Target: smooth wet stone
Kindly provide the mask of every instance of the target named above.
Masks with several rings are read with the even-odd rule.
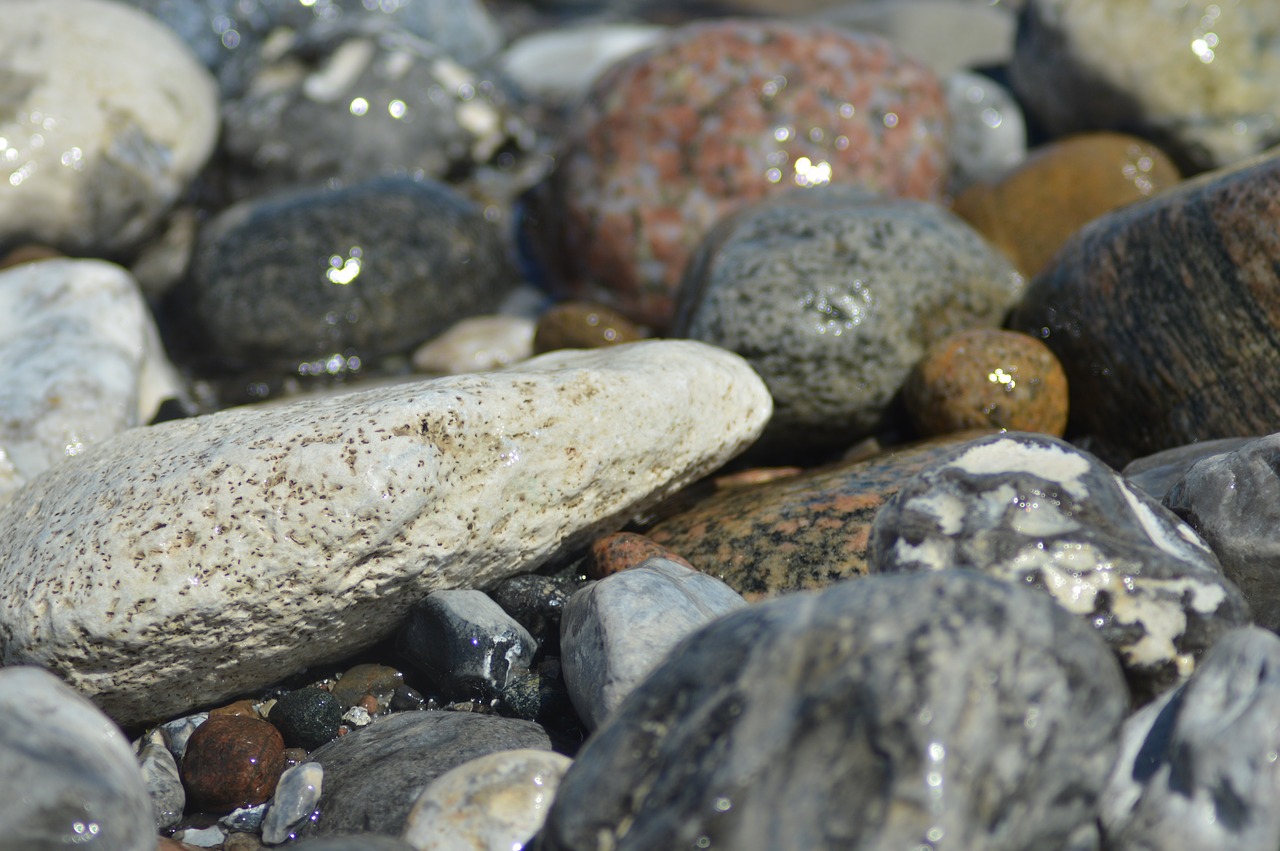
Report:
[[[1161,451],[1148,456],[1135,459],[1125,466],[1121,472],[1130,483],[1141,488],[1161,502],[1172,488],[1195,464],[1204,459],[1243,448],[1257,437],[1237,437],[1204,441]]]
[[[651,671],[657,667],[681,640],[715,618],[746,606],[746,600],[722,581],[667,559],[653,558],[632,569],[607,577],[579,590],[567,603],[561,626],[561,657],[564,679],[575,708],[588,729],[597,729]]]
[[[156,829],[161,831],[175,826],[181,821],[186,805],[186,795],[177,761],[169,749],[164,732],[158,727],[140,741],[138,751],[138,761],[152,804]]]
[[[1207,439],[1271,433],[1280,419],[1280,348],[1273,342],[1280,324],[1280,242],[1274,238],[1280,218],[1280,155],[1271,155],[1226,171],[1211,173],[1093,221],[1070,239],[1047,268],[1032,281],[1009,326],[1041,338],[1057,354],[1068,374],[1074,431],[1097,439],[1118,466],[1138,456]]]
[[[875,577],[837,585],[819,594],[794,594],[733,613],[692,635],[583,747],[562,782],[543,834],[541,849],[716,847],[747,851],[778,849],[915,848],[931,841],[965,849],[1083,848],[1114,756],[1128,697],[1118,665],[1096,633],[1042,597],[966,570],[913,576]]]
[[[286,769],[280,776],[262,827],[262,840],[270,845],[286,842],[313,814],[320,800],[323,789],[324,769],[318,762],[305,762]]]
[[[521,88],[549,104],[567,107],[585,95],[596,78],[613,64],[641,50],[651,47],[663,37],[667,28],[648,24],[624,22],[572,23],[523,35],[510,42],[498,58],[498,63],[508,77],[519,82]]]
[[[1021,294],[1026,282],[1003,257],[966,224],[938,206],[910,200],[874,200],[859,192],[834,188],[801,192],[744,210],[718,225],[696,253],[684,280],[674,333],[740,352],[764,379],[775,401],[775,412],[761,443],[786,460],[821,446],[831,449],[849,445],[900,418],[893,404],[910,370],[931,344],[954,332],[975,327],[997,327]]]
[[[1120,756],[1102,802],[1101,817],[1106,848],[1118,851],[1214,851],[1227,848],[1268,849],[1280,845],[1280,814],[1273,805],[1280,792],[1280,749],[1275,720],[1280,713],[1280,640],[1274,633],[1252,626],[1226,633],[1205,656],[1192,679],[1131,716],[1125,723]]]
[[[540,353],[568,348],[595,348],[637,341],[647,336],[646,331],[619,313],[604,306],[582,301],[568,301],[552,306],[537,319],[533,343],[534,352]]]
[[[949,189],[952,194],[976,182],[998,178],[1020,164],[1027,156],[1026,123],[1022,111],[1012,93],[991,78],[970,71],[958,71],[945,78],[944,82],[952,123],[950,150],[952,169]]]
[[[363,698],[372,697],[380,708],[389,706],[395,689],[404,684],[404,674],[391,666],[373,663],[363,663],[348,669],[332,687],[331,693],[343,710],[359,704]]]
[[[288,845],[290,851],[416,851],[413,846],[397,837],[385,836],[364,832],[360,832],[339,836],[310,839]]]
[[[172,715],[266,686],[313,665],[348,657],[393,632],[413,602],[435,589],[489,585],[577,548],[723,464],[758,436],[771,408],[763,383],[740,358],[712,347],[681,341],[652,341],[599,351],[549,354],[510,371],[399,385],[265,408],[242,408],[126,432],[26,486],[0,515],[0,622],[4,663],[37,662],[54,670],[126,725]]]
[[[255,806],[270,799],[284,767],[283,751],[285,744],[278,730],[268,722],[242,716],[212,715],[191,735],[182,762],[182,778],[192,807],[199,811],[222,814],[237,808]]]
[[[117,0],[152,15],[176,34],[208,69],[216,73],[241,49],[253,44],[270,29],[270,13],[262,0],[142,0]]]
[[[870,572],[937,571],[961,567],[1042,592],[1098,632],[1119,656],[1137,696],[1149,698],[1193,673],[1198,659],[1222,634],[1249,621],[1249,610],[1239,589],[1224,576],[1213,553],[1187,524],[1089,454],[1049,436],[1012,432],[976,440],[908,480],[878,513],[870,529]]]
[[[1055,136],[1091,129],[1127,129],[1161,142],[1182,162],[1198,170],[1228,165],[1280,142],[1280,104],[1275,95],[1280,83],[1280,62],[1276,61],[1275,39],[1280,36],[1280,7],[1269,0],[1239,0],[1230,4],[1152,3],[1145,0],[1028,0],[1009,73],[1016,92],[1047,131]]]
[[[160,725],[159,729],[163,730],[170,750],[176,761],[180,764],[184,756],[190,737],[198,727],[204,723],[209,716],[207,712],[201,712],[173,719]]]
[[[124,269],[105,261],[52,259],[0,271],[0,359],[10,370],[0,389],[0,503],[45,469],[78,456],[90,446],[152,419],[166,399],[183,396],[181,381],[165,353],[154,320],[135,282]]]
[[[585,564],[586,575],[592,579],[602,579],[610,575],[639,566],[651,558],[658,558],[677,563],[691,569],[696,569],[681,556],[651,539],[636,533],[623,531],[603,536],[592,543]]]
[[[283,695],[276,700],[267,719],[278,729],[287,747],[299,747],[309,751],[320,747],[337,736],[346,707],[332,693],[316,688],[310,687],[295,690]]]
[[[322,836],[365,830],[388,835],[400,835],[410,810],[424,788],[443,773],[467,761],[497,751],[527,748],[550,750],[550,741],[543,729],[532,722],[461,712],[404,712],[388,716],[332,742],[312,754],[310,759],[324,767],[324,786],[318,808],[321,816],[303,825],[300,836]]]
[[[187,283],[171,295],[188,324],[205,342],[204,356],[232,368],[273,367],[302,374],[359,370],[360,363],[407,350],[464,317],[492,310],[516,281],[499,234],[480,209],[444,185],[431,181],[389,176],[341,189],[307,189],[230,208],[202,230]]]
[[[489,590],[488,595],[509,615],[528,631],[544,654],[554,653],[559,644],[559,626],[564,605],[577,586],[565,579],[533,574],[526,574],[505,579]]]
[[[573,118],[553,172],[529,199],[524,244],[557,290],[610,305],[639,322],[661,330],[669,324],[680,279],[688,259],[711,226],[728,212],[789,187],[838,183],[912,197],[937,198],[946,177],[947,114],[940,84],[932,73],[879,38],[820,25],[772,21],[729,20],[689,25],[672,31],[657,45],[612,67],[596,83]]]
[[[403,838],[418,851],[468,851],[472,849],[519,849],[525,847],[542,826],[561,779],[571,763],[570,759],[558,753],[536,750],[513,750],[494,753],[471,760],[443,774],[425,788],[415,802],[406,822]]]
[[[1005,253],[1023,273],[1032,276],[1042,271],[1061,247],[1086,223],[1108,212],[1147,199],[1181,181],[1177,167],[1157,146],[1137,137],[1115,133],[1089,133],[1054,141],[1037,148],[1021,166],[986,182],[977,182],[957,197],[951,209]]]
[[[127,740],[116,726],[93,705],[45,671],[34,667],[14,666],[0,669],[0,777],[5,778],[6,793],[0,796],[0,846],[15,849],[53,849],[93,843],[98,847],[134,851],[155,851],[156,826],[146,782]]]
[[[415,369],[421,372],[440,374],[455,374],[490,370],[508,366],[527,359],[534,354],[533,341],[536,324],[533,319],[520,316],[487,315],[464,318],[433,339],[419,346],[413,353],[412,360]]]
[[[209,157],[218,132],[218,104],[214,80],[180,40],[151,17],[119,3],[96,0],[14,0],[5,4],[5,25],[0,35],[0,182],[0,247],[35,241],[78,253],[116,253],[133,249],[150,234]]]

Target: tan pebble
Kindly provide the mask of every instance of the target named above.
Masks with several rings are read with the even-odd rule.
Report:
[[[621,314],[604,306],[582,301],[571,301],[552,306],[539,319],[534,333],[533,348],[536,354],[563,349],[597,348],[637,341],[647,336],[643,329]]]
[[[63,256],[56,250],[47,246],[35,244],[18,246],[0,258],[0,270],[11,268],[23,264],[49,259],[54,259]]]
[[[599,538],[592,544],[586,563],[585,569],[588,576],[596,580],[636,566],[651,558],[665,558],[695,570],[689,562],[669,549],[640,534],[627,532],[617,532]]]
[[[229,715],[234,716],[249,717],[257,719],[262,719],[258,712],[255,701],[248,699],[242,699],[226,705],[209,710],[209,715]]]
[[[715,488],[719,490],[749,486],[791,477],[804,472],[804,468],[793,466],[766,468],[755,468],[716,477],[714,481]]]
[[[376,715],[379,709],[379,700],[371,694],[367,694],[359,700],[357,705],[365,710],[371,715]]]

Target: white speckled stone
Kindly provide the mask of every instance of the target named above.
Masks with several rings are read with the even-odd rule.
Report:
[[[4,5],[4,25],[0,30],[0,243],[30,241],[53,244],[72,251],[113,251],[131,248],[147,236],[210,155],[219,126],[216,83],[183,42],[152,17],[121,4],[99,0],[9,0]]]
[[[1027,148],[1025,118],[1014,96],[997,82],[983,75],[961,70],[944,80],[948,107],[952,120],[952,130],[949,143],[952,163],[950,190],[953,194],[974,183],[999,178],[1026,158]]]
[[[10,372],[0,384],[0,504],[32,476],[115,434],[149,421],[166,398],[180,395],[180,381],[164,353],[155,324],[136,283],[124,269],[104,261],[59,259],[21,265],[0,273],[0,360]]]
[[[419,347],[413,354],[414,368],[424,373],[453,374],[488,370],[509,366],[532,356],[536,319],[524,316],[488,315],[467,318],[457,323],[442,334]]]
[[[307,666],[349,655],[392,632],[413,602],[439,588],[480,587],[533,568],[593,535],[620,526],[641,508],[718,467],[757,438],[772,409],[764,383],[737,355],[692,341],[650,341],[591,352],[550,353],[509,371],[425,381],[265,409],[245,408],[129,431],[42,475],[14,496],[0,523],[0,664],[33,662],[54,670],[124,724],[172,715],[274,682]]]
[[[435,779],[422,791],[408,817],[402,838],[419,851],[479,851],[523,848],[542,826],[564,773],[573,762],[559,753],[530,749],[495,752],[464,763]]]
[[[522,88],[550,102],[568,104],[585,94],[596,77],[614,63],[657,42],[668,29],[664,27],[629,23],[607,23],[555,29],[534,33],[517,39],[499,57],[500,66],[513,79],[520,81]]]

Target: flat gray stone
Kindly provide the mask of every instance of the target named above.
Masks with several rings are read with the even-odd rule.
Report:
[[[1233,451],[1256,439],[1251,437],[1234,437],[1202,441],[1161,451],[1135,459],[1124,466],[1120,473],[1132,484],[1141,488],[1156,499],[1162,501],[1175,484],[1198,462],[1209,457]]]

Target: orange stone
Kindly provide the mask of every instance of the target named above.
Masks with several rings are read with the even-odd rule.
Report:
[[[211,813],[225,813],[237,808],[255,806],[270,799],[285,765],[283,739],[277,729],[268,722],[245,716],[212,714],[190,737],[182,764],[182,778],[189,799],[195,808]]]
[[[600,579],[618,572],[637,566],[652,557],[665,558],[693,569],[689,562],[671,550],[640,534],[627,532],[617,532],[599,538],[592,544],[585,566],[587,575],[594,579]]]
[[[227,705],[209,710],[209,715],[228,715],[255,718],[261,720],[261,716],[254,708],[255,701],[248,699],[242,699]]]

